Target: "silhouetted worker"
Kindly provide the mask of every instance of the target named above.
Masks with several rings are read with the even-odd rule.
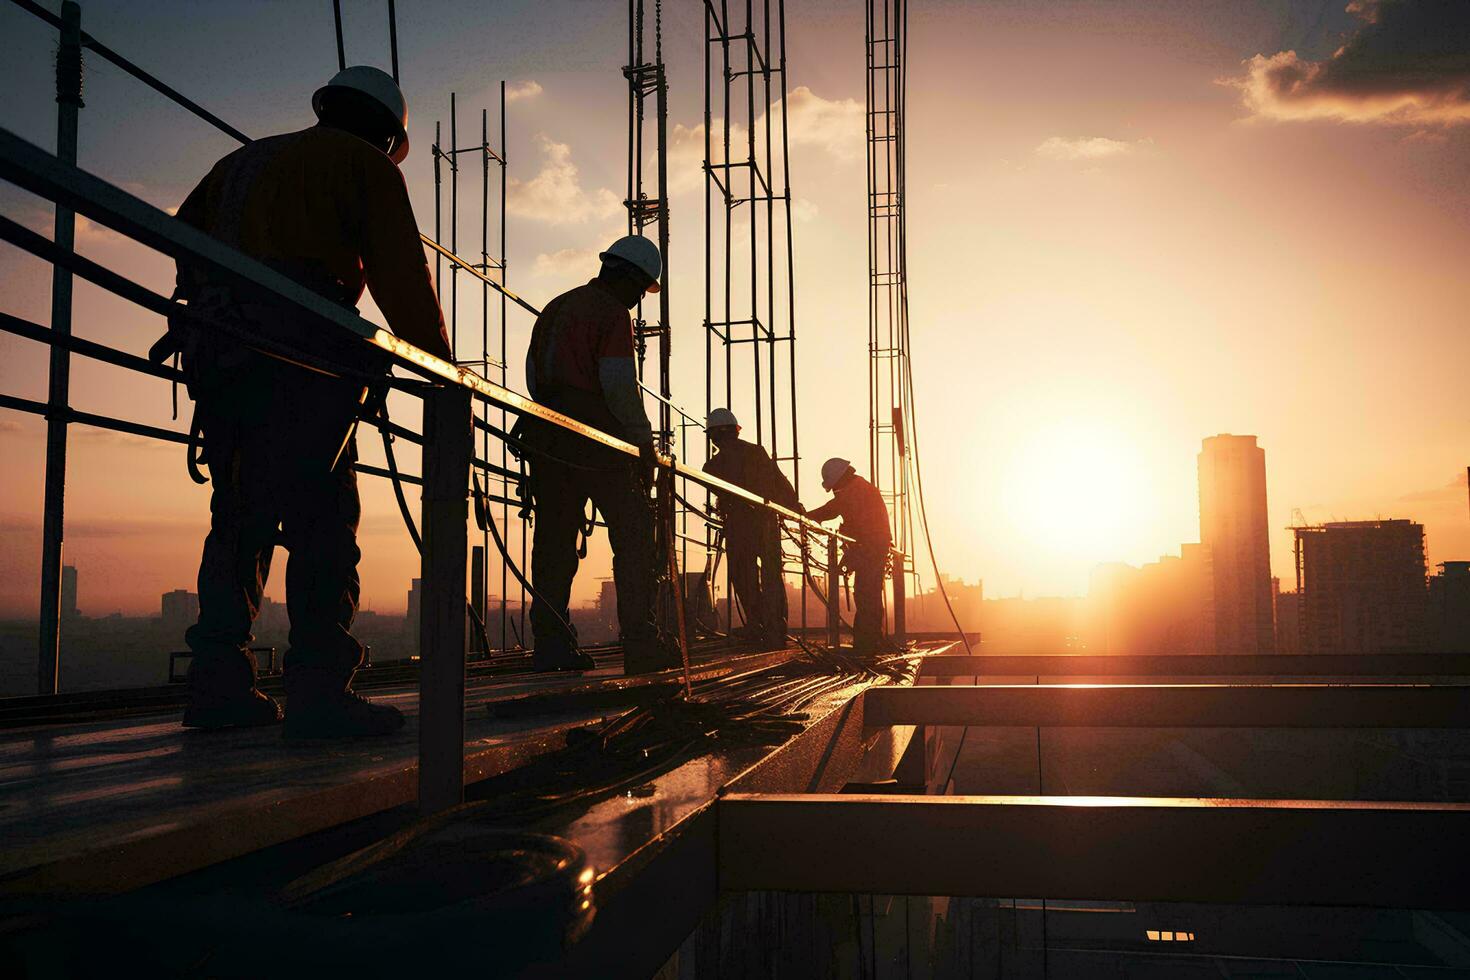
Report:
[[[248,644],[277,543],[289,551],[286,588],[291,627],[284,669],[287,738],[385,734],[402,728],[404,718],[393,706],[373,704],[353,691],[350,683],[366,649],[350,632],[360,598],[355,423],[368,383],[386,369],[380,355],[363,353],[368,345],[275,299],[245,291],[181,261],[177,292],[195,310],[311,356],[339,373],[321,373],[248,347],[206,324],[174,326],[153,353],[181,352],[212,483],[211,522],[199,573],[200,620],[185,635],[192,652],[185,726],[207,728],[268,724],[280,720],[279,705],[255,687],[256,665]],[[335,75],[312,99],[318,126],[253,142],[224,157],[186,199],[177,216],[351,311],[366,285],[397,335],[437,356],[450,358],[449,342],[402,175],[397,166],[408,153],[406,100],[392,78],[376,68],[355,65]]]
[[[841,458],[832,458],[822,465],[822,487],[834,493],[834,498],[826,504],[807,513],[809,520],[824,522],[839,516],[844,520],[839,530],[856,542],[847,548],[842,562],[854,575],[855,611],[853,620],[854,652],[863,655],[874,653],[882,639],[883,623],[883,591],[892,540],[887,509],[879,490],[857,474],[849,461]]]
[[[656,245],[642,236],[625,236],[600,255],[602,265],[598,277],[551,300],[535,322],[527,355],[526,372],[530,395],[544,405],[641,448],[640,461],[551,425],[530,421],[524,438],[531,464],[530,490],[535,514],[532,558],[534,669],[543,671],[592,669],[595,662],[578,648],[568,604],[579,561],[579,537],[590,529],[584,512],[589,498],[606,521],[612,550],[620,633],[628,674],[677,666],[680,656],[660,640],[654,617],[654,532],[649,490],[654,458],[653,436],[638,382],[631,311],[646,293],[658,291],[662,259]]]
[[[722,516],[731,583],[745,614],[747,637],[766,645],[784,645],[787,625],[787,602],[782,571],[782,553],[779,522],[774,514],[737,498],[720,496],[717,503]],[[741,428],[735,415],[727,408],[714,409],[707,419],[707,433],[719,452],[704,464],[703,471],[789,509],[800,510],[797,495],[789,480],[763,447],[738,438]]]

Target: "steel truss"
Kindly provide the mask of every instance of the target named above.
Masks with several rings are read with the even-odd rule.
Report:
[[[727,406],[740,418],[744,437],[766,448],[799,488],[800,461],[797,414],[794,278],[788,143],[786,33],[783,0],[705,1],[705,95],[704,102],[706,411]],[[805,628],[807,588],[803,582],[799,618]],[[733,596],[727,614],[727,625],[733,625]],[[749,345],[749,359],[737,351],[738,345]],[[801,563],[804,581],[810,571],[804,556]]]
[[[622,71],[629,85],[627,190],[624,205],[628,212],[628,234],[646,235],[653,226],[663,262],[656,320],[650,324],[640,301],[635,319],[639,374],[646,387],[645,362],[649,340],[657,341],[657,437],[664,452],[674,446],[674,426],[670,372],[671,362],[669,246],[667,168],[667,81],[662,57],[661,0],[654,0],[653,61],[647,61],[645,53],[645,0],[629,0],[628,62]],[[645,123],[649,96],[654,100],[653,168],[656,197],[649,197],[645,189],[646,163]]]
[[[458,257],[460,156],[478,161],[481,180],[479,200],[480,261],[476,263],[449,262],[449,302],[444,302],[443,251],[434,249],[435,284],[446,318],[456,363],[482,372],[507,387],[507,293],[498,288],[499,313],[493,326],[491,320],[491,286],[507,284],[507,239],[506,206],[507,186],[505,80],[499,83],[499,150],[492,148],[489,139],[488,110],[482,108],[480,142],[460,146],[457,133],[457,93],[450,92],[449,146],[442,145],[442,121],[435,123],[435,140],[431,148],[435,186],[434,242],[443,242],[443,202],[446,170],[449,184],[449,253]],[[471,604],[490,636],[498,633],[500,650],[512,649],[512,632],[516,648],[525,648],[527,602],[524,587],[511,579],[507,563],[500,561],[499,630],[490,631],[487,611],[490,601],[491,534],[486,530],[471,558],[472,591]],[[461,271],[476,277],[480,286],[479,357],[460,357],[461,340],[458,325],[459,298],[458,281]],[[504,441],[499,442],[499,509],[491,517],[500,525],[502,540],[511,543],[512,461]],[[507,432],[510,420],[503,408],[492,421],[493,408],[484,402],[479,406],[481,453],[487,461],[492,455],[491,423]],[[492,168],[498,168],[498,255],[490,254],[490,216],[493,198]],[[521,522],[517,520],[521,568],[527,567],[528,541]],[[509,608],[509,595],[513,584],[517,592],[518,614],[513,617]],[[476,649],[482,656],[491,652]]]

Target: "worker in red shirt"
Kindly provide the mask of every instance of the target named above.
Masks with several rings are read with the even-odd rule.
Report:
[[[186,634],[192,660],[184,725],[204,729],[274,723],[282,717],[278,704],[257,688],[251,632],[278,542],[290,553],[286,581],[291,644],[284,660],[287,738],[385,734],[403,727],[401,713],[355,694],[350,683],[366,649],[350,632],[359,601],[357,530],[360,518],[353,430],[370,381],[387,367],[367,344],[284,303],[219,280],[181,260],[177,293],[197,315],[230,322],[265,341],[258,349],[201,319],[183,318],[155,348],[156,356],[180,351],[212,487],[211,522],[198,574],[199,620]],[[337,74],[312,97],[318,126],[253,142],[222,158],[179,208],[178,217],[353,312],[366,285],[396,334],[436,356],[450,358],[450,346],[399,165],[408,152],[406,100],[392,78],[378,69],[356,65]],[[282,356],[286,348],[309,355],[311,368]]]
[[[785,645],[788,607],[782,570],[782,552],[779,521],[774,514],[734,497],[720,496],[717,501],[721,516],[731,584],[743,610],[746,624],[744,630],[748,638],[766,647]],[[788,509],[800,510],[797,494],[781,468],[761,446],[738,438],[741,430],[737,417],[728,408],[713,409],[707,420],[707,433],[718,452],[702,466],[705,472]]]
[[[838,530],[855,540],[844,553],[843,563],[854,575],[855,611],[853,620],[854,652],[860,655],[872,655],[881,643],[884,620],[882,604],[884,586],[892,540],[888,512],[880,491],[857,474],[849,461],[841,458],[832,458],[822,465],[822,486],[835,495],[827,504],[808,512],[807,517],[813,521],[824,522],[840,516],[844,521]]]
[[[598,277],[551,300],[534,324],[526,361],[527,388],[536,401],[640,448],[639,461],[546,423],[528,422],[523,440],[531,463],[529,487],[535,514],[532,559],[533,600],[530,617],[534,640],[533,667],[540,671],[592,669],[594,661],[579,649],[569,610],[570,590],[579,564],[578,538],[587,528],[586,504],[590,500],[606,522],[612,551],[620,633],[627,674],[677,667],[679,652],[660,638],[655,621],[654,529],[649,491],[655,455],[652,429],[645,410],[638,381],[631,311],[646,293],[658,291],[662,263],[657,245],[642,236],[625,236],[602,253]]]

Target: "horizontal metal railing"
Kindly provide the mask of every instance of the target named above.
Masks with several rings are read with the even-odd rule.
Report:
[[[471,369],[438,358],[300,285],[295,281],[97,177],[66,164],[10,132],[0,128],[0,177],[38,196],[46,198],[176,260],[183,260],[227,281],[286,304],[353,335],[391,355],[395,364],[430,380],[460,387],[479,399],[523,417],[532,417],[635,458],[639,447],[561,413],[487,379]],[[62,255],[37,247],[40,236],[6,219],[0,219],[0,237],[42,257],[69,266],[74,273],[133,300],[145,294],[173,308],[177,305],[135,284],[125,292],[111,288],[121,285],[122,278],[72,253]],[[686,465],[661,457],[658,464],[673,467],[680,477],[728,499],[743,500],[818,534],[851,543],[849,539],[780,504]],[[156,312],[170,312],[154,303],[147,303]]]

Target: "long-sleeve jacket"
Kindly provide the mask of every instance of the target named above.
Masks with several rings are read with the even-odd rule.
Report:
[[[193,190],[177,212],[179,218],[335,300],[355,305],[366,285],[395,334],[437,356],[451,357],[447,334],[402,174],[383,152],[347,132],[320,126],[255,141],[225,156]],[[180,263],[179,286],[186,299],[203,283],[198,271]]]
[[[840,531],[853,538],[862,547],[887,549],[892,543],[888,511],[880,491],[864,478],[853,473],[835,489],[833,500],[807,513],[807,518],[817,522],[824,522],[840,516],[843,520]]]
[[[788,478],[763,447],[747,441],[737,439],[722,448],[704,464],[702,471],[794,511],[799,506],[797,495]],[[763,512],[739,500],[727,500],[722,497],[718,503],[727,520],[753,519]]]
[[[529,392],[537,401],[611,434],[642,446],[652,442],[652,429],[645,410],[637,380],[633,329],[628,310],[605,282],[596,278],[551,300],[534,324],[527,354],[526,369]]]

